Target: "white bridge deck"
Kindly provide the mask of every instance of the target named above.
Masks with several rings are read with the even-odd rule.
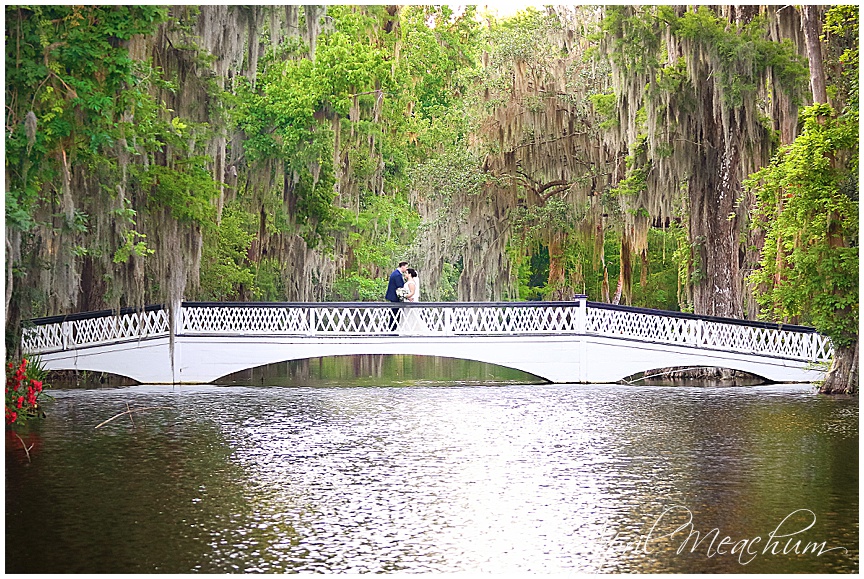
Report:
[[[441,303],[401,304],[375,303],[218,303],[184,302],[170,312],[160,306],[149,306],[142,311],[96,312],[33,320],[23,330],[22,347],[27,354],[38,354],[47,369],[109,372],[150,384],[208,383],[226,375],[254,367],[296,359],[358,354],[409,354],[468,359],[514,368],[555,383],[611,383],[639,373],[667,367],[719,367],[745,371],[775,382],[809,382],[823,378],[833,352],[830,341],[811,328],[696,316],[687,314],[608,305],[579,298],[571,302]],[[398,318],[397,328],[392,329],[394,310]]]

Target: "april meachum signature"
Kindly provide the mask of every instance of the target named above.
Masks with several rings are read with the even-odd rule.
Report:
[[[827,547],[826,542],[804,542],[800,536],[815,525],[817,519],[815,513],[808,509],[798,509],[788,515],[764,538],[760,536],[735,539],[722,533],[718,527],[702,532],[695,529],[692,512],[684,506],[674,506],[665,510],[656,520],[647,534],[640,536],[632,547],[633,551],[649,554],[656,552],[656,544],[667,538],[673,545],[678,544],[677,555],[685,552],[688,548],[691,553],[703,552],[709,558],[721,555],[736,557],[741,565],[747,565],[760,555],[804,555],[809,554],[819,556],[829,552],[841,550],[848,554],[846,547]],[[682,513],[687,520],[665,534],[660,533],[661,524],[667,528],[676,524],[668,522],[673,514],[679,521]],[[613,549],[613,543],[620,539],[620,534],[616,534],[606,546]],[[794,523],[795,518],[804,518],[802,523]]]

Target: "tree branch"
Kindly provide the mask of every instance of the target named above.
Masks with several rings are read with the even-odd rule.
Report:
[[[124,415],[131,414],[135,412],[140,412],[157,409],[170,409],[171,407],[162,406],[160,407],[150,407],[135,409],[129,409],[114,416],[108,419],[97,425],[94,429],[97,429],[106,424]],[[127,407],[128,409],[128,402]]]
[[[517,145],[514,150],[526,147],[535,145],[539,146],[552,143],[559,140],[570,138],[574,136],[588,135],[588,132],[575,132],[570,134],[558,137],[544,141],[540,142],[534,142],[526,143],[521,145]]]
[[[28,449],[25,442],[24,441],[17,432],[14,432],[15,435],[21,443],[23,448],[24,448],[26,455],[28,459],[28,463],[32,463],[29,451],[33,448],[32,444]]]

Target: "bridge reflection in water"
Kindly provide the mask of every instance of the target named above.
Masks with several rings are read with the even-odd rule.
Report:
[[[494,302],[395,304],[369,303],[227,303],[185,302],[170,310],[154,305],[140,311],[122,310],[116,315],[107,311],[32,320],[23,333],[23,351],[40,356],[47,369],[109,372],[153,384],[206,383],[248,368],[289,360],[359,354],[399,354],[436,356],[479,361],[516,369],[556,383],[606,383],[661,367],[721,367],[750,373],[775,382],[809,382],[821,379],[833,353],[829,340],[811,328],[702,316],[597,303],[579,297],[571,302]]]

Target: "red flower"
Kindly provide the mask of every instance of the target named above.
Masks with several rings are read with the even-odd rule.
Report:
[[[13,411],[9,411],[7,408],[6,413],[6,420],[7,424],[11,424],[15,422],[17,419],[17,413]]]
[[[31,380],[31,381],[32,386],[37,390],[35,391],[41,392],[43,384],[42,381],[36,380]]]
[[[20,409],[21,409],[23,405],[24,398],[23,396],[19,396],[17,400],[17,408]]]

